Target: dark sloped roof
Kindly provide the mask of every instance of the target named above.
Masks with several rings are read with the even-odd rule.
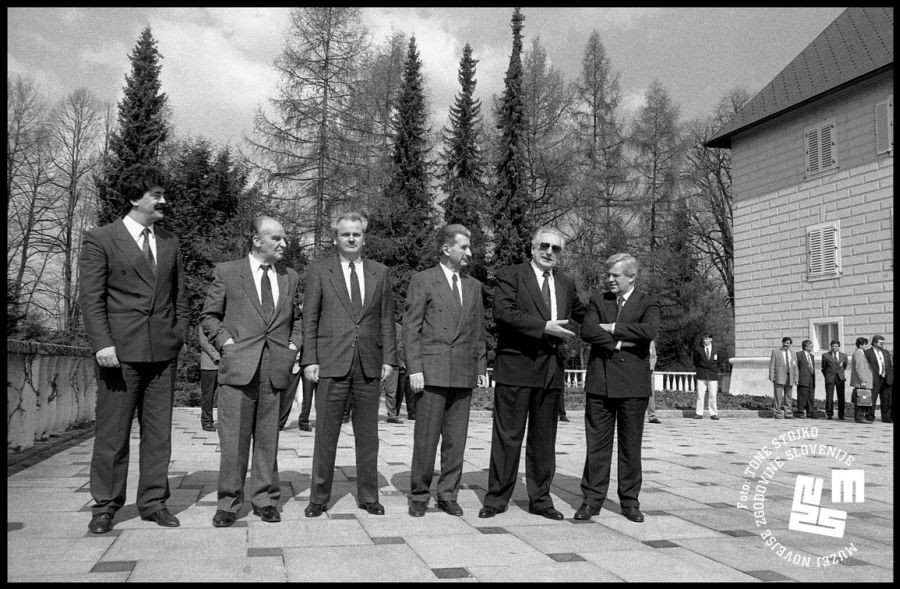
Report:
[[[859,79],[893,66],[893,7],[852,7],[847,9],[765,87],[748,102],[722,130],[706,143],[707,147],[730,148],[732,136],[751,127],[810,101],[821,95]]]

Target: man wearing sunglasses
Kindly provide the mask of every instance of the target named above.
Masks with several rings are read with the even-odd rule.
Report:
[[[498,338],[494,371],[496,383],[494,397],[493,424],[488,490],[478,517],[489,518],[506,510],[516,482],[523,438],[527,432],[525,470],[530,513],[561,521],[565,517],[553,506],[550,489],[555,471],[555,447],[559,396],[563,394],[564,373],[561,343],[575,334],[564,326],[571,320],[582,321],[586,308],[577,295],[574,282],[556,269],[565,246],[564,236],[554,227],[541,227],[532,237],[531,261],[498,269],[493,312],[498,331]]]

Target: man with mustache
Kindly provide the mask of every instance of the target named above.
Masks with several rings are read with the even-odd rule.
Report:
[[[291,383],[291,369],[299,354],[298,342],[302,342],[299,276],[297,272],[278,263],[283,258],[286,245],[283,226],[271,217],[259,216],[250,223],[250,251],[249,256],[216,265],[200,318],[202,327],[209,340],[220,351],[218,423],[220,446],[220,464],[217,494],[217,510],[212,521],[215,528],[232,526],[245,500],[245,482],[251,448],[253,454],[249,493],[254,515],[269,523],[280,522],[280,515],[277,508],[280,498],[277,458],[281,392]]]
[[[188,336],[189,312],[184,286],[184,275],[178,237],[155,224],[164,218],[168,179],[160,167],[137,164],[124,170],[118,188],[128,214],[116,221],[85,233],[79,260],[80,302],[85,330],[96,360],[97,389],[95,435],[90,477],[91,494],[95,502],[88,531],[99,535],[111,531],[114,515],[125,504],[131,425],[136,411],[140,427],[140,471],[136,503],[141,518],[165,527],[179,527],[179,520],[168,511],[166,503],[170,495],[167,472],[171,453],[171,425],[177,358]]]

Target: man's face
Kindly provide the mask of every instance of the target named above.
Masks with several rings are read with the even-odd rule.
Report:
[[[783,341],[782,344],[782,349],[786,351],[792,346],[790,345],[792,345],[790,341]]]
[[[264,263],[271,264],[281,260],[283,258],[286,245],[283,228],[280,223],[271,219],[262,222],[262,225],[258,233],[254,238],[254,244],[256,247],[256,254]]]
[[[532,245],[532,258],[534,262],[541,270],[548,271],[555,267],[559,262],[560,257],[564,247],[564,243],[560,237],[554,233],[550,232],[546,232],[538,235],[535,242]]]
[[[808,352],[812,352],[812,342],[805,344],[802,347],[804,351]]]
[[[624,266],[622,262],[618,262],[608,269],[606,277],[609,291],[617,296],[629,292],[633,287],[635,280],[635,276],[627,276],[624,272]]]
[[[152,187],[144,193],[140,199],[131,201],[132,207],[132,212],[137,214],[139,221],[147,225],[157,222],[164,218],[164,210],[166,206],[165,191],[163,187],[157,185]]]
[[[880,350],[884,350],[884,344],[885,340],[880,339],[880,340],[875,341],[874,340],[872,345],[876,348]]]
[[[840,351],[840,345],[836,343],[832,343],[830,347],[832,353],[835,355]]]
[[[338,223],[335,241],[341,255],[350,260],[356,260],[361,254],[365,239],[361,221],[343,219]]]
[[[708,347],[712,345],[712,338],[710,337],[704,337],[703,339],[703,343],[704,347]]]
[[[454,242],[452,245],[445,244],[443,247],[443,252],[447,257],[447,264],[452,270],[458,271],[469,266],[472,255],[470,247],[470,239],[462,234],[456,234]]]

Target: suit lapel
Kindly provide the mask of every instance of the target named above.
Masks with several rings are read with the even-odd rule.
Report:
[[[117,246],[131,263],[137,274],[150,288],[155,290],[156,280],[153,275],[151,267],[144,257],[142,252],[126,227],[122,219],[118,219],[114,225],[114,240]]]
[[[451,287],[447,280],[443,270],[438,265],[433,267],[431,274],[431,279],[435,289],[446,306],[451,309],[451,313],[458,326],[460,315],[459,310],[455,302]],[[463,293],[463,301],[465,301],[465,296]],[[460,288],[463,288],[460,282]]]
[[[347,311],[348,314],[352,316],[352,311],[346,284],[344,278],[342,264],[339,256],[335,256],[334,260],[330,267],[332,287],[335,291],[338,298]]]
[[[273,314],[269,321],[270,325],[274,321],[276,316],[278,315],[282,306],[287,302],[289,289],[288,284],[288,276],[285,268],[277,265],[274,265],[277,277],[279,292],[279,300],[276,302]]]
[[[370,307],[374,298],[375,293],[378,280],[378,276],[372,264],[366,260],[360,258],[366,279],[364,288],[365,292],[360,317],[364,316]]]
[[[261,319],[265,320],[258,294],[256,288],[249,259],[244,257],[239,266],[239,273],[241,285],[245,293],[252,302],[254,307]]]
[[[530,262],[522,265],[522,270],[525,275],[523,278],[527,288],[533,298],[534,302],[541,314],[543,319],[550,320],[551,311],[544,302],[540,284],[538,283],[538,279]]]

